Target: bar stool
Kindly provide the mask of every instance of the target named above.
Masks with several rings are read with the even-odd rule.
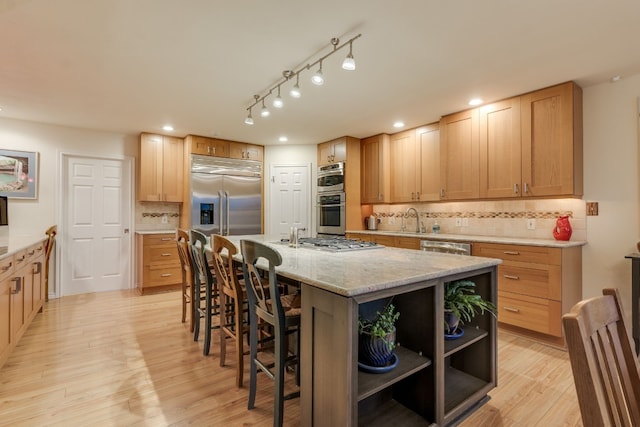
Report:
[[[290,365],[298,364],[299,344],[300,315],[301,311],[298,304],[292,304],[292,295],[280,295],[275,271],[275,267],[281,265],[282,261],[281,255],[272,248],[257,242],[242,239],[240,243],[243,260],[243,271],[245,284],[249,301],[250,327],[250,385],[248,409],[254,409],[255,403],[258,368],[264,372],[275,381],[274,394],[274,426],[282,426],[284,400],[299,396],[299,390],[286,396],[284,394],[284,380],[285,368]],[[258,358],[258,323],[259,319],[271,325],[274,331],[274,363],[265,363]],[[262,287],[262,279],[257,269],[256,264],[260,258],[267,260],[269,288]],[[297,354],[288,356],[286,336],[291,333],[298,333],[298,349]],[[299,386],[299,369],[296,369],[296,382]]]
[[[191,258],[191,251],[189,241],[189,237],[186,231],[179,229],[176,232],[176,237],[177,247],[181,265],[182,283],[182,323],[186,322],[187,305],[189,306],[191,312],[189,317],[190,327],[190,331],[194,333],[195,321],[194,306],[192,303],[195,299],[195,292],[193,270],[193,264]]]
[[[226,337],[232,338],[235,342],[236,352],[236,386],[241,388],[243,384],[244,360],[244,350],[243,339],[249,332],[249,325],[245,319],[247,295],[243,279],[238,277],[238,270],[234,265],[233,257],[237,252],[236,246],[228,239],[219,235],[211,235],[212,251],[212,262],[219,289],[221,310],[220,321],[220,366],[224,366],[226,357]],[[226,260],[222,256],[223,249],[227,251]]]
[[[49,289],[49,275],[50,267],[49,267],[51,255],[55,246],[55,239],[57,232],[57,225],[53,225],[46,230],[45,233],[48,237],[48,238],[45,244],[45,270],[44,274],[45,280],[45,290],[44,294],[45,302],[48,301]]]
[[[220,304],[219,303],[219,292],[216,280],[213,275],[206,257],[206,238],[204,234],[196,230],[190,230],[193,267],[194,271],[194,282],[196,291],[194,300],[194,313],[196,316],[194,330],[194,341],[198,341],[200,329],[200,319],[204,318],[205,322],[203,354],[208,355],[210,350],[211,336],[211,330],[220,326],[218,325],[213,326],[213,317],[219,315]],[[204,301],[204,308],[202,305]]]

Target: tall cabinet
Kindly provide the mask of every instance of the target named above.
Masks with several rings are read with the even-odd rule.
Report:
[[[184,177],[182,160],[184,155],[182,138],[143,133],[140,136],[139,152],[138,185],[138,201],[183,202],[183,181]]]
[[[389,178],[390,169],[389,162],[389,135],[385,134],[380,134],[362,140],[360,157],[361,165],[361,203],[365,204],[384,203],[389,203],[390,199]]]

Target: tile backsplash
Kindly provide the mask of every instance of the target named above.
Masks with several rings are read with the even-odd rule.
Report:
[[[180,205],[176,203],[148,202],[136,202],[135,217],[136,228],[138,231],[153,230],[174,230],[179,227]]]
[[[573,232],[570,240],[586,240],[586,201],[579,199],[546,199],[537,200],[458,202],[404,205],[373,205],[374,215],[380,219],[379,229],[385,231],[400,231],[403,225],[409,230],[416,230],[416,217],[412,210],[408,218],[404,218],[405,212],[412,207],[416,209],[419,215],[419,227],[423,227],[430,233],[435,222],[440,226],[440,234],[460,234],[528,238],[553,239],[552,231],[559,216],[568,215]]]

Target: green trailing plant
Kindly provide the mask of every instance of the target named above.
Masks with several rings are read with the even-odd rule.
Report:
[[[401,314],[395,311],[395,307],[393,304],[389,303],[382,312],[377,311],[374,319],[370,320],[359,317],[359,332],[383,339],[395,330],[395,323]],[[395,343],[388,341],[389,350],[393,350]]]
[[[495,305],[489,301],[484,300],[481,296],[475,293],[475,283],[468,280],[461,280],[452,282],[446,284],[444,298],[444,309],[453,313],[460,321],[460,323],[470,322],[476,314],[481,313],[488,312],[495,317],[497,309]]]

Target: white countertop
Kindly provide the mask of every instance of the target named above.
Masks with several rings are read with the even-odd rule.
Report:
[[[387,231],[353,230],[347,230],[347,233],[356,233],[376,235],[401,236],[414,237],[426,240],[437,240],[457,242],[474,242],[523,245],[553,247],[563,248],[586,245],[586,241],[571,240],[567,241],[560,241],[553,239],[539,239],[510,237],[492,236],[466,235],[460,234],[422,233],[409,232]]]
[[[12,234],[0,236],[0,259],[5,258],[25,249],[48,238],[44,233],[41,234]]]
[[[501,260],[488,258],[436,253],[388,247],[335,253],[303,247],[293,248],[279,242],[280,238],[261,235],[251,235],[247,236],[226,236],[240,249],[240,239],[252,240],[264,243],[278,251],[283,259],[282,265],[276,268],[276,273],[337,294],[349,297],[418,282],[493,266],[500,264]]]

